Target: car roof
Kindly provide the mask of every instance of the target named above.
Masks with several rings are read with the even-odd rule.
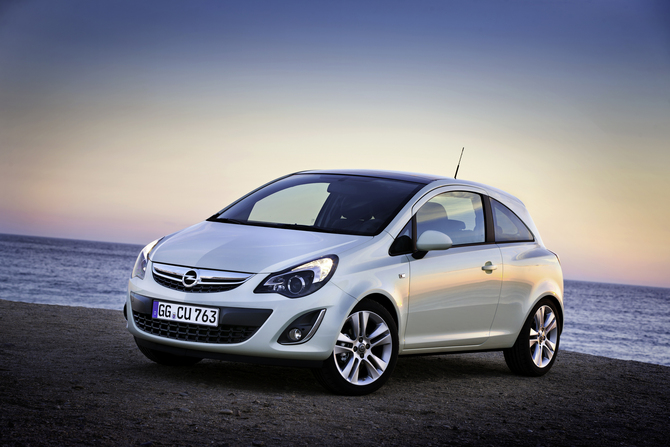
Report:
[[[294,174],[323,174],[346,175],[354,175],[381,178],[414,182],[426,185],[433,183],[437,186],[456,186],[460,185],[480,188],[486,191],[490,195],[497,198],[504,198],[505,201],[511,201],[523,206],[522,202],[516,197],[506,192],[494,187],[481,183],[444,176],[409,172],[385,170],[345,169],[337,169],[335,170],[317,170],[301,171]]]
[[[351,175],[371,177],[390,179],[396,180],[409,181],[422,184],[427,184],[437,180],[445,179],[445,177],[431,175],[418,173],[396,171],[378,170],[354,169],[339,169],[337,170],[313,170],[297,172],[296,174],[324,174],[347,175]]]

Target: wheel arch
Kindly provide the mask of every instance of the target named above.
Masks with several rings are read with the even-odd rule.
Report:
[[[391,299],[386,296],[382,294],[377,293],[373,293],[363,297],[358,303],[359,303],[365,300],[370,300],[375,302],[379,304],[385,308],[389,313],[393,319],[397,329],[399,329],[399,318],[398,311],[394,305]]]
[[[547,299],[555,304],[559,314],[559,323],[560,321],[559,330],[559,334],[562,334],[564,323],[564,311],[562,303],[558,298],[558,297],[551,293],[547,293],[538,298],[530,308],[526,316],[526,320],[530,314],[538,303],[543,300]]]
[[[564,305],[563,301],[564,289],[563,281],[560,269],[557,274],[552,276],[548,275],[541,281],[535,284],[528,296],[529,300],[527,302],[531,305],[527,308],[523,323],[528,318],[533,309],[541,300],[546,299],[550,300],[557,308],[560,322],[559,333],[562,333],[564,322]]]

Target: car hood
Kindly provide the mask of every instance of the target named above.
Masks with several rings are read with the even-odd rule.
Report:
[[[324,233],[298,230],[273,228],[205,221],[176,233],[163,240],[151,253],[150,258],[154,262],[201,268],[253,273],[269,273],[282,270],[323,255],[336,254],[372,239],[372,237]]]

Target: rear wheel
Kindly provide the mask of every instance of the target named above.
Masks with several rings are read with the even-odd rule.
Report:
[[[398,353],[398,338],[396,324],[387,310],[382,306],[374,301],[364,300],[357,305],[346,320],[341,330],[332,354],[324,363],[322,368],[313,370],[315,376],[321,385],[334,393],[348,395],[363,395],[376,391],[388,380],[396,364]]]
[[[525,323],[513,347],[503,351],[507,365],[514,373],[529,376],[540,376],[546,374],[555,362],[559,347],[560,335],[560,317],[555,303],[548,299],[542,299],[533,309]]]
[[[171,366],[191,366],[196,364],[202,360],[202,358],[186,356],[180,356],[156,350],[143,346],[138,343],[136,338],[135,341],[140,351],[150,360],[162,365]]]

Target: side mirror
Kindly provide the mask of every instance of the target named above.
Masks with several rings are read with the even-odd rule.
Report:
[[[450,237],[442,232],[431,230],[427,230],[421,234],[417,242],[417,249],[421,252],[426,252],[434,250],[445,250],[452,247],[453,243]]]

